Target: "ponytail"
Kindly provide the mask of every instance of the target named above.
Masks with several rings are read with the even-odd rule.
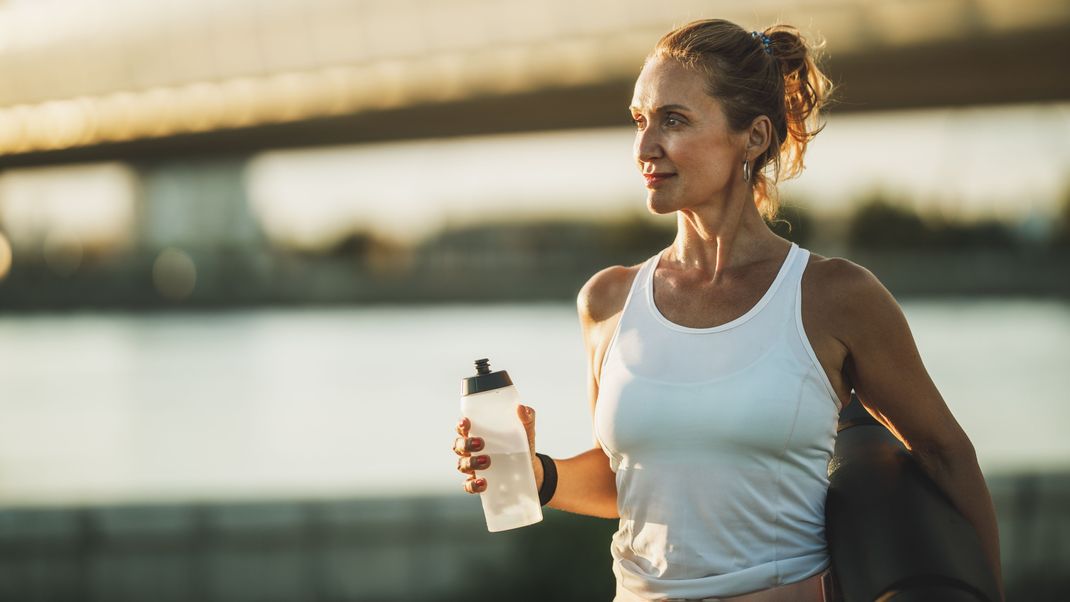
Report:
[[[808,143],[826,126],[821,120],[821,109],[828,103],[833,86],[831,81],[818,66],[818,53],[824,48],[824,42],[812,47],[796,28],[789,25],[775,25],[762,32],[770,41],[771,55],[778,65],[783,84],[784,130],[782,135],[777,127],[773,141],[762,160],[755,165],[755,171],[760,173],[763,167],[772,165],[773,181],[762,173],[755,187],[761,186],[764,196],[775,195],[775,184],[781,179],[790,179],[799,175],[805,167],[803,159]]]

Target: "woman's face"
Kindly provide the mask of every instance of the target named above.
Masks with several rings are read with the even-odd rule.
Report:
[[[690,209],[719,198],[725,198],[732,185],[742,183],[745,133],[732,133],[719,103],[705,92],[703,75],[671,59],[653,59],[644,66],[636,82],[631,110],[636,127],[633,155],[646,183],[648,208],[655,214],[665,214],[682,209]]]

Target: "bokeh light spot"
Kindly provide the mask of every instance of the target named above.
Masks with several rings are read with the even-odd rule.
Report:
[[[0,282],[9,274],[12,263],[12,250],[9,242],[4,234],[0,231]]]
[[[194,289],[196,281],[196,266],[191,257],[185,252],[176,248],[167,248],[158,255],[153,265],[153,282],[157,291],[162,297],[173,300],[183,300],[190,296]]]

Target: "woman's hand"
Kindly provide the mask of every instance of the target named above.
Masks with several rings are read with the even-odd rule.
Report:
[[[477,494],[486,490],[487,484],[485,479],[476,477],[475,470],[486,470],[490,465],[490,458],[487,454],[472,456],[472,452],[478,452],[483,450],[485,443],[481,437],[467,437],[472,425],[466,416],[456,426],[457,433],[461,436],[454,440],[453,450],[459,457],[457,467],[458,471],[469,475],[463,485],[464,490],[469,493]],[[528,441],[533,470],[535,474],[537,487],[541,487],[543,474],[541,463],[535,455],[535,409],[522,405],[518,405],[518,416],[524,426]]]

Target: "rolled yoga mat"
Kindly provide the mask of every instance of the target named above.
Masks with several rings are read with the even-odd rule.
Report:
[[[833,569],[844,602],[998,602],[998,588],[983,553],[977,533],[932,480],[926,475],[908,450],[892,433],[872,417],[853,394],[851,400],[841,411],[833,457],[829,466],[830,483],[826,505],[826,532]]]

